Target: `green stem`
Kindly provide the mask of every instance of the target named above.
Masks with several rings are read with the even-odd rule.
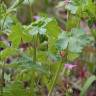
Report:
[[[48,96],[51,96],[53,90],[57,80],[60,72],[61,71],[62,63],[62,61],[60,65],[59,65],[55,76],[50,90]]]
[[[34,39],[33,45],[34,43],[33,47],[34,51],[32,52],[34,52],[33,55],[33,63],[36,64],[37,60],[37,48],[38,38],[38,34],[35,36],[33,36],[33,41]],[[34,96],[32,95],[36,96],[35,91],[34,93],[34,89],[35,83],[34,85],[35,81],[35,75],[33,74],[35,74],[33,70],[32,72],[32,76],[31,85],[30,96]]]
[[[33,59],[33,61],[36,65],[37,57],[37,46],[39,45],[37,45],[39,41],[38,40],[38,34],[35,36],[33,36],[34,44],[33,49],[34,47]]]
[[[5,81],[4,78],[4,72],[5,62],[3,65],[1,77],[1,95],[0,96],[3,96],[3,89]]]
[[[31,20],[32,22],[32,7],[30,1],[28,0],[30,9],[30,14]]]
[[[36,64],[36,57],[37,51],[36,53],[37,50],[35,45],[34,47],[34,51],[33,55],[34,53],[33,60],[34,64]]]

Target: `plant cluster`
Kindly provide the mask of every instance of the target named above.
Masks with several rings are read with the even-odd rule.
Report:
[[[96,8],[95,3],[91,0],[72,0],[72,2],[69,2],[69,0],[65,0],[65,3],[63,0],[64,6],[64,7],[67,11],[67,20],[65,26],[66,26],[66,30],[65,31],[59,27],[57,22],[55,18],[50,17],[46,16],[38,16],[34,18],[37,20],[33,20],[32,13],[30,13],[31,21],[31,23],[23,25],[17,18],[16,13],[19,6],[23,3],[28,3],[30,6],[30,11],[31,9],[31,4],[30,0],[16,0],[8,9],[7,7],[3,1],[1,0],[0,5],[0,96],[53,96],[54,88],[58,85],[59,79],[62,76],[67,77],[71,75],[71,70],[77,66],[79,66],[74,64],[73,65],[73,61],[80,57],[84,50],[84,48],[91,44],[95,42],[96,36],[96,29],[92,27],[93,22],[96,20]],[[80,96],[84,96],[84,95],[86,91],[89,87],[96,79],[96,77],[92,75],[87,81],[84,86],[83,90],[80,88],[81,91]],[[87,19],[86,19],[90,27],[92,33],[90,34],[86,34],[86,31],[82,28],[80,26],[80,20],[85,18],[89,18]],[[64,91],[65,96],[72,96],[72,88],[69,84],[70,88],[66,88],[65,93]],[[57,7],[59,7],[63,4],[61,4]]]

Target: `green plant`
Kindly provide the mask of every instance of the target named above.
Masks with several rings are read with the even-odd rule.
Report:
[[[62,69],[61,68],[63,63],[69,63],[75,59],[79,56],[83,49],[86,45],[91,43],[93,40],[94,39],[89,36],[87,36],[83,30],[78,28],[78,29],[75,28],[70,31],[72,32],[64,32],[60,33],[59,38],[58,36],[57,45],[56,43],[59,52],[62,51],[66,52],[65,53],[65,55],[66,56],[62,57],[62,61],[60,65],[57,70],[56,75],[55,75],[53,83],[48,96],[51,96],[51,93],[53,89],[55,84],[56,84],[56,81],[59,76],[60,72]]]
[[[17,19],[16,14],[17,9],[22,3],[26,4],[25,3],[29,4],[30,8],[30,12],[31,10],[31,0],[25,1],[27,0],[16,0],[13,5],[8,8],[5,6],[4,2],[0,3],[0,37],[1,39],[0,44],[0,48],[4,48],[0,52],[0,71],[1,69],[0,76],[0,96],[30,96],[37,96],[37,95],[39,91],[39,86],[41,89],[44,85],[48,91],[48,96],[51,96],[55,86],[57,83],[61,72],[64,71],[64,64],[66,63],[70,63],[72,62],[80,56],[86,46],[90,44],[94,41],[92,35],[87,35],[83,29],[79,27],[79,24],[82,17],[80,13],[78,12],[82,13],[86,8],[88,11],[86,13],[88,17],[88,12],[92,14],[93,21],[95,18],[95,10],[90,10],[91,9],[87,6],[90,6],[90,4],[94,5],[95,4],[90,1],[92,0],[87,0],[89,1],[88,5],[80,5],[82,0],[80,0],[80,3],[75,1],[67,5],[66,6],[67,11],[68,9],[67,16],[68,14],[66,26],[66,31],[62,31],[62,30],[58,25],[55,19],[56,18],[50,18],[46,16],[40,16],[38,20],[34,21],[33,22],[32,13],[30,13],[30,16],[32,20],[30,24],[26,25],[21,24],[21,22]],[[74,23],[73,19],[71,18],[73,18],[78,21],[78,24]],[[82,94],[86,91],[89,86],[85,87],[84,88],[85,91]],[[84,9],[80,10],[81,6],[83,8],[82,6],[84,6]],[[92,83],[94,80],[93,76]],[[73,15],[73,14],[77,16],[73,16]],[[10,58],[12,58],[11,62]],[[70,24],[70,29],[69,27]],[[9,60],[10,62],[7,61]]]
[[[7,93],[4,90],[9,91],[9,95],[10,96],[14,94],[12,90],[11,90],[14,83],[9,85],[11,89],[9,90],[8,89],[10,88],[4,87],[2,82],[4,82],[7,87],[5,76],[6,72],[4,70],[11,68],[12,69],[17,70],[17,75],[13,78],[16,78],[15,81],[19,80],[20,82],[24,80],[28,79],[29,82],[30,80],[30,86],[29,95],[33,95],[35,96],[36,81],[35,81],[38,75],[43,73],[46,74],[46,70],[48,69],[43,69],[42,64],[43,62],[38,61],[39,58],[43,59],[40,57],[37,58],[38,52],[44,53],[40,49],[45,40],[44,39],[41,43],[40,39],[40,35],[41,37],[43,36],[48,37],[50,43],[51,37],[53,40],[53,42],[55,42],[58,35],[58,33],[60,30],[60,29],[57,25],[56,21],[52,18],[43,17],[39,20],[31,23],[30,25],[26,26],[21,25],[19,21],[14,17],[12,13],[8,13],[14,11],[14,7],[15,9],[21,2],[21,1],[19,2],[14,2],[16,3],[9,8],[10,9],[5,9],[5,12],[1,14],[2,16],[1,20],[0,21],[2,20],[4,21],[0,22],[1,26],[0,29],[1,34],[8,34],[8,41],[11,41],[11,46],[6,46],[3,41],[1,41],[2,45],[4,45],[5,46],[1,46],[1,43],[0,46],[4,48],[4,50],[0,52],[0,60],[1,64],[0,65],[2,70],[1,79],[1,95],[4,96],[2,95],[6,96]],[[46,49],[44,56],[47,56],[46,52],[47,50],[51,50],[52,47],[53,49],[54,44],[48,44],[49,48],[45,47],[45,51]],[[15,60],[11,60],[13,61],[8,65],[6,61],[8,59],[11,57],[13,57],[16,56]],[[22,76],[27,72],[28,72],[29,76],[26,78],[27,75],[24,76],[24,79]],[[6,21],[10,18],[12,22],[8,22]],[[18,88],[13,90],[21,89],[21,87],[19,88],[16,84],[17,87],[15,88]],[[22,47],[24,50],[24,48],[26,49],[25,51],[21,51]],[[8,28],[8,32],[6,33],[5,33],[7,28]],[[10,24],[11,25],[7,27],[8,24]],[[14,77],[10,77],[10,81],[12,78]],[[53,34],[53,36],[49,35],[52,34]],[[11,15],[12,17],[11,19],[10,17]],[[26,44],[27,42],[28,44],[28,46]],[[47,46],[46,44],[43,46]],[[25,47],[29,47],[27,49]],[[21,80],[21,76],[23,78]],[[55,32],[55,33],[52,32],[56,31]],[[22,94],[24,95],[23,92]],[[57,31],[57,35],[56,33]],[[48,42],[47,40],[46,42]],[[22,91],[24,91],[23,89]],[[22,96],[21,94],[20,96]],[[1,7],[2,9],[2,6]],[[25,46],[24,45],[25,43]],[[41,79],[41,76],[40,77]],[[39,78],[38,79],[39,81]]]
[[[91,76],[91,77],[87,79],[82,89],[81,90],[80,96],[84,96],[84,94],[85,94],[87,90],[96,79],[96,76]]]

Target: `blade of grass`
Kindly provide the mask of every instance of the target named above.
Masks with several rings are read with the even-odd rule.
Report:
[[[96,79],[96,76],[90,76],[92,77],[88,78],[83,87],[81,90],[80,96],[85,96],[85,94],[87,90]]]

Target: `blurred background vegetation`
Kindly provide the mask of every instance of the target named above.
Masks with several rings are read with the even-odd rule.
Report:
[[[58,23],[62,29],[69,31],[70,30],[74,27],[80,27],[84,29],[87,34],[92,34],[95,39],[96,42],[96,39],[96,1],[94,0],[92,2],[93,2],[92,4],[90,3],[87,7],[87,3],[90,2],[92,1],[91,0],[82,0],[76,1],[78,0],[73,0],[75,3],[71,6],[69,6],[69,11],[71,10],[71,13],[72,13],[73,10],[73,14],[71,14],[69,13],[69,16],[68,13],[68,12],[65,7],[64,2],[65,4],[70,3],[71,0],[24,0],[24,1],[20,6],[19,5],[17,10],[16,13],[17,17],[21,23],[25,25],[30,24],[32,18],[33,22],[34,20],[33,16],[46,16],[46,15],[50,17],[52,16],[56,18],[58,22]],[[89,61],[86,63],[91,63],[89,64],[92,68],[91,62],[92,64],[94,63],[95,65],[96,61],[96,43],[95,41],[94,44],[93,44],[87,48],[85,53],[83,53],[83,55],[81,59],[85,61]],[[4,2],[8,8],[13,5],[16,0],[0,0],[0,2]],[[76,10],[77,7],[78,9],[78,10],[74,15],[74,13]],[[21,1],[22,3],[22,0]]]
[[[27,25],[31,23],[31,22],[36,20],[34,20],[34,16],[44,16],[53,17],[57,19],[58,24],[62,29],[63,30],[67,32],[70,32],[72,28],[80,28],[84,29],[85,33],[90,35],[91,34],[94,38],[95,39],[93,43],[92,44],[87,46],[82,53],[80,57],[81,58],[76,59],[76,61],[72,61],[79,65],[80,63],[80,67],[74,72],[76,75],[77,77],[77,73],[80,73],[80,75],[85,74],[82,72],[87,70],[91,73],[89,74],[95,74],[96,76],[96,0],[0,0],[0,4],[1,3],[3,2],[6,6],[3,7],[7,8],[5,7],[10,8],[10,6],[13,6],[16,1],[20,1],[20,2],[24,1],[24,2],[20,4],[21,5],[17,7],[16,14],[14,11],[12,14],[16,15],[16,16],[18,19],[22,24],[23,25]],[[11,20],[8,16],[8,19],[6,19],[5,25],[9,26]],[[4,38],[6,39],[6,36],[4,35],[5,36]],[[70,2],[73,1],[75,2]],[[66,7],[64,6],[67,5]],[[0,27],[2,27],[1,25]],[[8,29],[7,27],[6,29]]]

